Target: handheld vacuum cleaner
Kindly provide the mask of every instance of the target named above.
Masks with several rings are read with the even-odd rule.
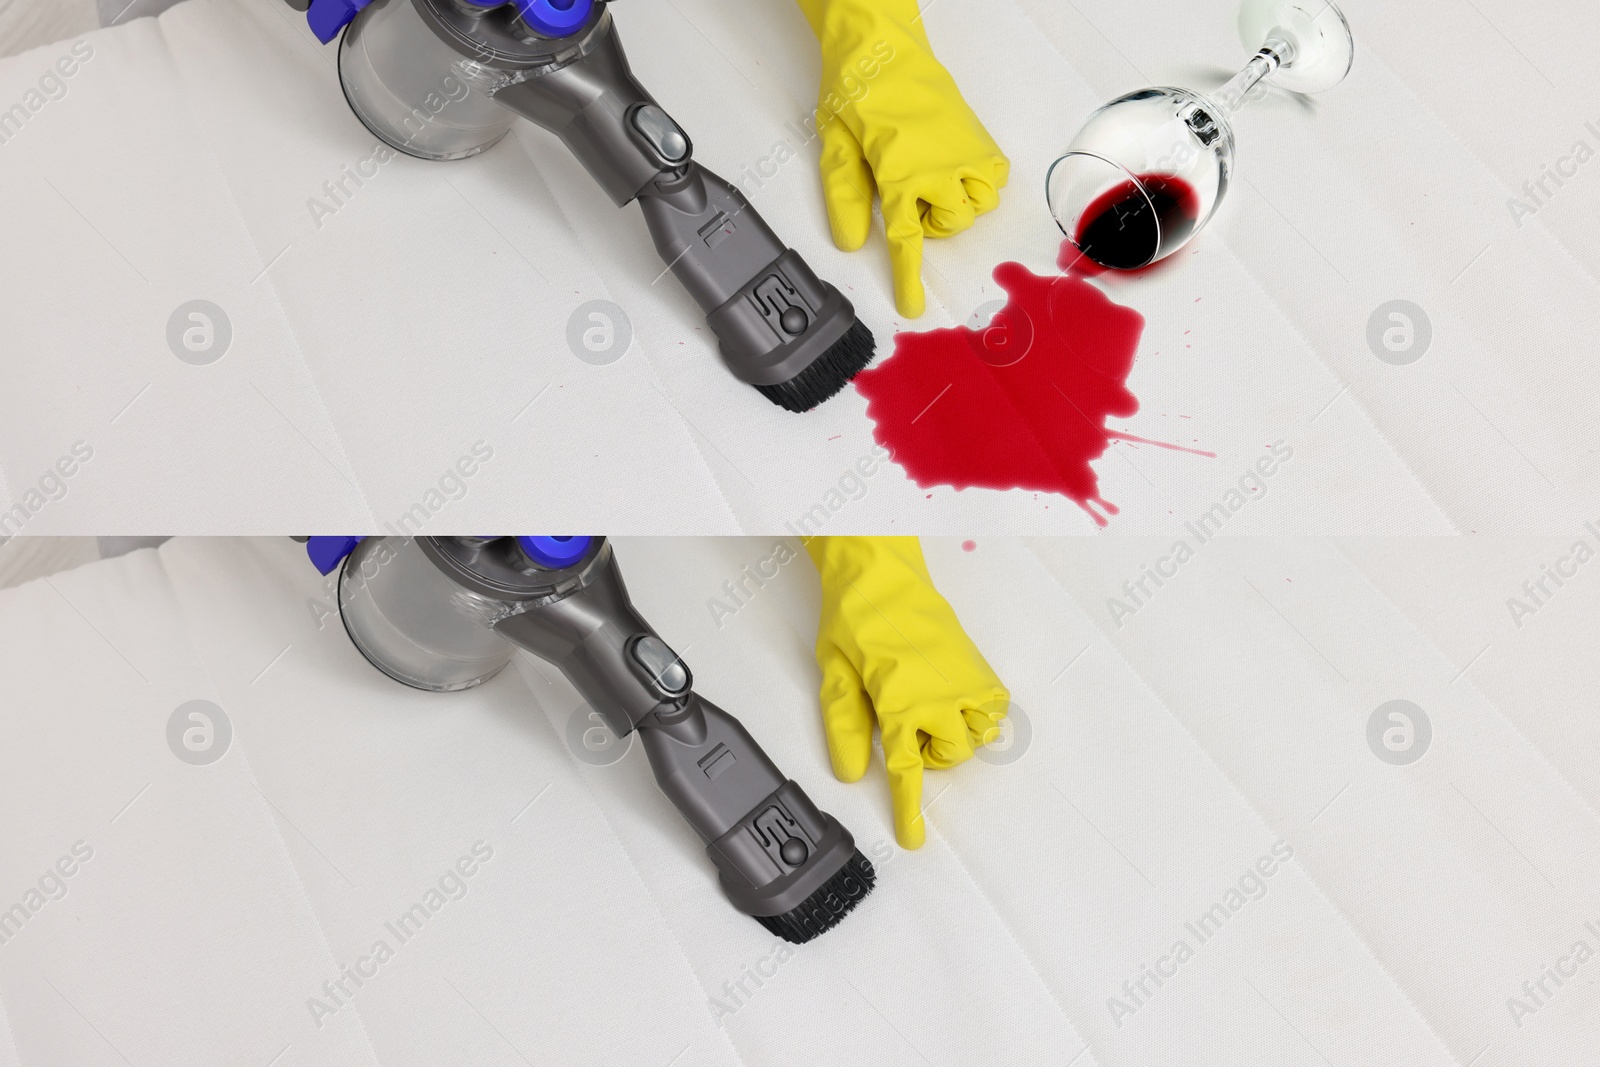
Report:
[[[619,208],[638,200],[660,256],[702,308],[729,370],[773,402],[795,413],[809,410],[842,390],[874,357],[875,339],[837,288],[818,278],[799,255],[781,242],[738,189],[693,160],[691,139],[632,75],[605,0],[289,0],[325,44],[344,32],[338,51],[341,82],[351,110],[377,137],[398,151],[429,160],[460,159],[482,152],[506,135],[519,115],[558,135]]]
[[[342,566],[337,588],[341,619],[356,648],[380,671],[412,687],[449,692],[482,684],[506,666],[516,649],[524,649],[558,667],[619,739],[637,731],[661,790],[700,836],[730,902],[774,934],[794,943],[807,942],[836,925],[874,887],[875,871],[847,830],[780,772],[738,720],[695,692],[689,668],[634,609],[606,539],[586,537],[312,537],[306,545],[311,559],[325,575]]]

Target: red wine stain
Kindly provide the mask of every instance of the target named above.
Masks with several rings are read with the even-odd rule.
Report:
[[[961,546],[962,550],[969,553],[974,552],[977,548],[977,543],[972,540],[965,540]]]
[[[1017,263],[1002,263],[992,275],[1010,298],[985,329],[962,327],[896,334],[894,355],[855,376],[854,385],[867,400],[875,436],[919,487],[1017,489],[1059,494],[1073,500],[1102,527],[1119,508],[1101,498],[1093,465],[1117,439],[1215,458],[1214,454],[1107,429],[1107,419],[1134,416],[1140,405],[1127,385],[1146,320],[1136,311],[1113,302],[1077,270],[1055,277],[1038,276]],[[1068,243],[1062,256],[1079,254]]]

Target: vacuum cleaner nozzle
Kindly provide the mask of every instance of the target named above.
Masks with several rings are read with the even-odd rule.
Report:
[[[819,810],[797,784],[783,776],[733,717],[695,695],[682,710],[655,716],[654,724],[641,724],[640,733],[660,787],[707,842],[706,852],[718,869],[723,891],[736,908],[753,917],[773,933],[795,943],[807,942],[836,925],[875,887],[875,873],[869,861],[856,848],[851,834],[832,816]]]
[[[314,0],[307,17],[324,41],[347,25],[338,53],[341,82],[351,109],[378,137],[401,152],[428,159],[460,159],[483,151],[505,136],[518,115],[558,136],[617,207],[639,202],[661,259],[696,301],[719,341],[721,356],[734,375],[789,412],[805,412],[838,393],[874,358],[874,338],[839,289],[818,279],[801,256],[780,241],[739,189],[697,163],[689,136],[634,77],[604,0]]]
[[[797,944],[808,941],[839,923],[874,887],[875,873],[847,830],[781,773],[740,722],[695,691],[688,667],[636,612],[604,538],[383,537],[362,539],[312,538],[307,553],[325,574],[342,563],[338,600],[346,630],[361,653],[387,675],[418,688],[449,692],[480,684],[504,668],[518,647],[558,667],[617,737],[638,733],[661,791],[700,836],[729,901],[775,934]]]
[[[854,850],[844,867],[840,868],[820,887],[797,906],[782,914],[771,916],[756,916],[757,920],[770,932],[792,943],[801,944],[811,940],[838,924],[875,885],[875,872],[870,862],[859,850]]]
[[[729,831],[707,848],[719,869],[725,894],[772,933],[794,943],[808,942],[836,925],[875,887],[875,872],[870,862],[854,845],[852,837],[832,817],[818,811],[794,782],[787,782]]]
[[[842,336],[789,380],[772,385],[756,385],[757,389],[772,402],[792,412],[802,413],[810,410],[842,391],[859,372],[869,366],[875,355],[875,340],[870,330],[858,321],[854,321]]]

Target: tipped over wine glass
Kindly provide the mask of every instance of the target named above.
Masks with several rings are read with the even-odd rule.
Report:
[[[1082,256],[1106,268],[1129,271],[1147,267],[1178,251],[1209,221],[1228,190],[1234,164],[1233,118],[1254,88],[1267,81],[1296,93],[1322,93],[1343,81],[1353,65],[1355,44],[1346,18],[1331,0],[1244,0],[1239,19],[1240,36],[1247,48],[1260,48],[1241,72],[1220,89],[1208,95],[1181,88],[1152,87],[1125,95],[1097,109],[1047,175],[1047,195],[1051,212],[1064,234]]]

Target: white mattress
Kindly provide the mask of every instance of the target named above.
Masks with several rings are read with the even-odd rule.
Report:
[[[485,157],[448,166],[397,159],[319,228],[306,204],[344,166],[370,156],[374,140],[344,106],[332,57],[281,0],[191,0],[163,14],[86,36],[92,55],[0,150],[0,199],[7,211],[5,389],[0,395],[0,504],[27,506],[26,533],[380,528],[424,504],[425,527],[513,527],[533,508],[552,524],[630,532],[779,532],[818,502],[830,502],[829,531],[1090,532],[1089,518],[1048,494],[919,487],[890,465],[846,501],[840,479],[875,448],[863,398],[851,391],[803,418],[781,412],[724,371],[689,299],[661,271],[636,210],[616,211],[554,139],[527,125]],[[1595,168],[1584,166],[1529,217],[1514,219],[1508,202],[1583,141],[1600,148],[1591,90],[1600,16],[1588,3],[1345,3],[1361,46],[1352,78],[1315,104],[1276,94],[1241,117],[1238,180],[1220,216],[1175,269],[1103,285],[1150,320],[1131,384],[1144,409],[1112,428],[1217,452],[1217,460],[1120,444],[1096,466],[1120,532],[1163,532],[1219,502],[1271,442],[1290,443],[1297,458],[1266,496],[1230,519],[1230,532],[1571,532],[1589,517],[1600,479],[1593,439],[1600,244]],[[1044,170],[1093,106],[1149,82],[1215,87],[1242,58],[1229,1],[941,0],[925,13],[940,52],[1015,164],[1005,205],[970,234],[928,248],[929,311],[917,329],[962,323],[997,295],[989,271],[1004,259],[1049,271],[1058,237],[1042,202]],[[640,77],[694,135],[700,160],[729,175],[765,158],[815,102],[816,46],[792,3],[679,0],[618,6],[616,19]],[[887,354],[896,330],[881,239],[853,257],[831,248],[810,145],[754,198],[781,234],[850,295]],[[568,317],[590,299],[623,306],[637,337],[627,356],[604,368],[575,360],[565,342]],[[1406,368],[1377,360],[1365,340],[1373,312],[1396,298],[1422,306],[1433,327],[1429,354]],[[173,357],[164,333],[175,308],[197,298],[223,308],[234,338],[220,362],[196,367]],[[0,108],[27,99],[69,43],[0,61]],[[28,495],[78,443],[94,453],[59,492]],[[476,444],[493,454],[467,481],[447,477]]]
[[[1018,541],[929,542],[930,566],[1027,718],[997,763],[970,762],[930,783],[928,845],[914,854],[895,848],[881,768],[853,787],[831,778],[814,703],[816,578],[797,561],[718,627],[707,602],[771,541],[620,541],[617,553],[641,609],[693,664],[700,689],[742,718],[779,764],[850,828],[879,868],[879,888],[832,933],[790,952],[724,902],[696,839],[654,790],[639,750],[604,768],[576,761],[561,740],[578,698],[552,670],[525,659],[481,689],[447,696],[410,692],[369,667],[327,611],[327,587],[291,541],[179,541],[0,592],[0,675],[6,679],[5,743],[0,746],[0,907],[10,907],[76,847],[93,853],[0,947],[0,1064],[691,1064],[942,1063],[1499,1065],[1592,1063],[1600,960],[1585,962],[1529,1012],[1507,1006],[1582,941],[1600,948],[1593,888],[1600,879],[1600,722],[1593,713],[1600,577],[1582,569],[1517,628],[1505,600],[1568,552],[1564,540],[1211,542],[1115,625],[1106,601],[1165,556],[1164,540]],[[1380,760],[1366,738],[1372,711],[1394,698],[1416,702],[1433,724],[1426,755],[1404,767]],[[225,709],[232,743],[208,766],[176,759],[165,734],[174,709],[199,698]],[[386,929],[478,843],[493,852],[404,944]],[[319,1026],[307,1003],[383,938],[394,954]],[[1226,914],[1203,940],[1187,926],[1219,904]]]

